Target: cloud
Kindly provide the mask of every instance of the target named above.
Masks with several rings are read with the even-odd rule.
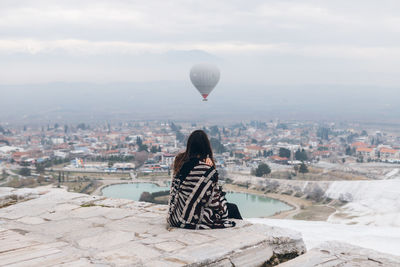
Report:
[[[169,1],[159,0],[138,1],[116,0],[58,1],[42,0],[30,1],[1,0],[0,5],[0,67],[14,66],[0,73],[0,83],[19,80],[18,75],[25,77],[26,82],[39,76],[41,81],[46,79],[46,73],[57,73],[47,79],[69,80],[74,79],[91,80],[100,73],[111,73],[101,78],[129,80],[133,77],[145,77],[149,79],[162,79],[166,77],[179,77],[179,73],[194,61],[201,59],[210,60],[216,58],[234,72],[230,77],[240,77],[248,81],[261,80],[265,77],[263,69],[274,73],[274,82],[287,82],[286,77],[292,77],[294,82],[331,82],[337,80],[344,83],[358,81],[362,82],[362,77],[368,77],[368,83],[393,82],[397,80],[400,58],[399,11],[400,5],[398,1],[386,1],[387,5],[377,5],[373,0],[335,1],[304,0],[294,1],[285,0],[251,1],[173,0]],[[194,56],[187,51],[203,51],[212,57]],[[180,54],[169,51],[183,51],[183,60],[179,60]],[[316,69],[322,73],[315,78]]]

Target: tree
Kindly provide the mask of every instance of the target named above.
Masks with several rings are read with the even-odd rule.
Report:
[[[45,167],[44,164],[38,163],[35,164],[36,170],[38,173],[43,173],[45,171]]]
[[[171,130],[175,132],[179,131],[181,127],[176,125],[172,122],[171,121],[170,126]]]
[[[23,176],[29,176],[31,175],[31,171],[30,169],[25,167],[25,168],[20,169],[19,174]]]
[[[178,130],[176,133],[176,140],[179,142],[183,142],[185,138],[185,136]]]
[[[302,161],[306,161],[308,159],[307,156],[307,155],[304,149],[300,150],[299,148],[295,153],[295,156],[296,160]]]
[[[299,170],[299,172],[304,174],[305,173],[309,172],[308,168],[304,162],[303,161],[300,165],[298,172]]]
[[[211,136],[215,136],[219,134],[219,131],[218,126],[211,126],[210,129],[210,134]]]
[[[287,125],[283,123],[279,123],[276,127],[276,129],[283,129],[284,130],[288,129],[288,126]]]
[[[155,153],[159,152],[159,148],[156,146],[152,146],[150,150],[151,153]]]
[[[140,147],[142,144],[142,139],[138,136],[136,139],[136,144]]]
[[[263,153],[263,157],[273,156],[271,155],[273,155],[273,151],[271,150],[268,151],[264,150]]]
[[[318,137],[324,140],[329,140],[329,136],[330,130],[329,128],[321,127],[317,130],[317,137]]]
[[[324,190],[317,184],[310,190],[312,191],[308,192],[307,197],[309,199],[311,199],[318,202],[322,200],[324,195]]]
[[[5,179],[8,175],[5,169],[3,169],[2,172],[2,179]]]
[[[148,146],[146,144],[142,144],[138,146],[140,147],[138,149],[139,153],[140,151],[144,151],[148,152]]]
[[[217,153],[222,153],[226,152],[226,149],[222,143],[216,138],[212,138],[210,139],[210,143],[211,145],[213,150]]]
[[[86,123],[81,123],[77,125],[77,129],[86,130],[87,128],[85,124]]]
[[[282,157],[290,158],[291,154],[291,151],[288,149],[284,148],[280,148],[279,151],[279,156]]]
[[[267,175],[272,172],[271,171],[270,167],[266,164],[264,163],[260,163],[256,169],[254,174],[256,175],[254,176],[261,177],[265,175]]]
[[[294,165],[294,169],[296,176],[297,174],[297,173],[299,170],[299,165]]]

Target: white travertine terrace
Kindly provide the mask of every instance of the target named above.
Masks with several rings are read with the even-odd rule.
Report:
[[[305,252],[305,246],[300,234],[290,230],[242,221],[235,228],[212,230],[203,230],[167,229],[165,221],[167,206],[120,199],[115,199],[68,192],[63,189],[46,187],[35,189],[22,189],[0,188],[0,202],[3,207],[0,211],[0,266],[86,266],[90,265],[103,266],[213,266],[260,266],[270,260],[277,264],[280,258],[297,256]]]
[[[306,253],[304,243],[300,234],[288,229],[260,224],[253,224],[248,221],[239,221],[237,227],[225,229],[199,231],[167,228],[165,222],[167,206],[120,199],[115,199],[68,192],[63,189],[45,187],[34,189],[17,189],[0,187],[0,262],[0,266],[156,266],[270,266],[279,264],[283,266],[400,266],[400,257],[340,242],[330,241],[316,246]],[[294,256],[294,259],[281,263]]]

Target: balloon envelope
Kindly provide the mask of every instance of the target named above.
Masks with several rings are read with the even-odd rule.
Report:
[[[211,64],[196,64],[191,68],[190,75],[191,82],[200,93],[203,97],[203,101],[207,101],[208,96],[215,87],[219,81],[220,77],[220,71],[215,65]]]

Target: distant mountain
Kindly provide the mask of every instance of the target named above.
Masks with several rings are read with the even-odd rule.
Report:
[[[398,106],[400,95],[397,89],[356,86],[335,86],[331,85],[293,86],[250,85],[228,84],[221,82],[210,96],[208,102],[204,102],[188,80],[184,82],[165,81],[149,82],[96,84],[92,83],[58,83],[15,85],[0,85],[0,123],[5,122],[25,123],[30,122],[42,123],[67,121],[72,122],[89,121],[154,119],[231,121],[257,119],[267,120],[275,118],[287,119],[318,120],[350,120],[398,122],[400,114]]]

